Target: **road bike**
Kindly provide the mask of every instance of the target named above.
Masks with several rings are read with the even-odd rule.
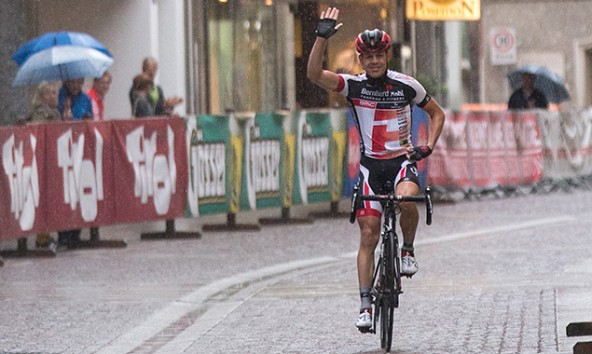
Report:
[[[371,291],[372,301],[373,325],[368,332],[377,333],[377,323],[380,328],[381,347],[386,353],[390,352],[392,344],[394,309],[399,307],[399,295],[403,293],[401,283],[401,264],[398,237],[396,231],[396,218],[400,213],[400,202],[420,202],[426,204],[426,224],[431,226],[433,208],[429,185],[423,195],[413,196],[404,196],[395,194],[392,183],[388,183],[385,190],[390,192],[383,195],[359,195],[359,188],[357,184],[353,190],[350,222],[354,224],[356,216],[356,208],[361,201],[381,201],[384,207],[381,237],[381,243],[374,272]]]

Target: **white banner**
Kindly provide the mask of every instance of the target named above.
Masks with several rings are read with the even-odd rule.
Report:
[[[586,176],[592,174],[592,108],[583,110],[564,112],[541,111],[538,116],[542,134],[544,158],[544,175],[553,179],[562,178],[570,178],[576,176]]]

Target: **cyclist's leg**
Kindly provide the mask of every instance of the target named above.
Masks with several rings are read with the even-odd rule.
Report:
[[[408,196],[418,195],[419,189],[419,176],[416,163],[405,159],[400,161],[400,169],[395,180],[396,190],[396,194]],[[413,245],[414,240],[419,218],[419,215],[417,207],[413,202],[400,203],[401,213],[399,223],[403,234],[404,244]]]
[[[413,245],[418,224],[419,216],[418,208],[414,202],[406,202],[400,204],[401,211],[401,215],[399,219],[399,223],[402,231],[405,245]],[[418,185],[410,181],[402,181],[397,185],[396,194],[403,195],[416,195],[419,191]]]
[[[371,287],[374,267],[374,253],[379,240],[381,221],[380,217],[372,216],[364,216],[358,218],[358,221],[360,229],[360,241],[357,259],[358,273],[358,278],[360,287],[365,286]]]
[[[399,220],[399,224],[403,234],[403,243],[401,255],[401,274],[410,277],[416,273],[418,269],[413,246],[419,219],[419,214],[416,204],[412,202],[400,203],[401,214]],[[401,166],[401,173],[398,174],[398,178],[396,182],[396,193],[402,195],[416,195],[419,191],[419,180],[416,165],[408,161],[404,161]]]
[[[374,264],[374,251],[379,241],[381,220],[380,217],[372,216],[362,216],[357,218],[360,229],[360,241],[357,259],[357,264],[360,295],[360,313],[356,325],[362,332],[366,332],[373,326],[372,313],[371,309],[372,305],[371,293]]]
[[[359,287],[371,287],[374,267],[374,252],[380,237],[382,209],[382,205],[377,201],[363,201],[357,208],[356,214],[360,231],[360,241],[357,259]],[[359,180],[360,190],[362,195],[374,195],[376,190],[380,190],[380,183],[376,181],[376,166],[366,167],[363,163],[360,166]]]
[[[378,201],[363,201],[358,207],[356,213],[360,230],[360,240],[357,260],[358,276],[360,291],[360,313],[356,326],[363,332],[367,332],[373,324],[371,310],[371,298],[370,293],[372,285],[374,265],[374,252],[379,241],[380,237],[382,206]],[[367,167],[363,159],[360,164],[359,184],[361,193],[365,195],[373,195],[375,190],[380,190],[381,182],[377,179],[377,175],[380,176],[381,167],[382,161],[372,162],[365,160],[368,165]]]

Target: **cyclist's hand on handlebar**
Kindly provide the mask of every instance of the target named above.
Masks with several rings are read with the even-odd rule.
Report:
[[[339,9],[329,7],[327,10],[322,12],[315,32],[317,36],[327,39],[336,33],[338,29],[342,26],[342,23],[337,24],[337,20],[339,13]]]
[[[422,145],[424,146],[411,147],[407,148],[407,158],[410,160],[415,161],[419,161],[427,157],[432,153],[432,149],[428,146],[426,145]]]

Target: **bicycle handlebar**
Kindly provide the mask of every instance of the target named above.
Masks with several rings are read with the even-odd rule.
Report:
[[[430,186],[426,187],[424,195],[416,196],[406,196],[394,194],[378,195],[358,195],[358,187],[355,185],[352,198],[352,204],[350,216],[350,223],[355,223],[356,214],[355,206],[359,200],[380,201],[390,201],[399,203],[402,202],[420,202],[425,203],[426,207],[426,224],[430,226],[432,222],[433,206],[431,196],[431,190]]]

